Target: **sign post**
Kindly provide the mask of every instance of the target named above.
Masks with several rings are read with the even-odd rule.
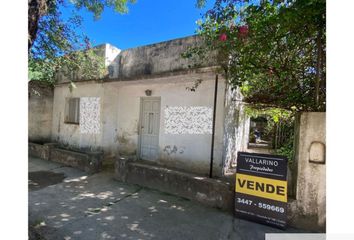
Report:
[[[280,228],[286,228],[287,212],[287,158],[282,156],[255,153],[239,152],[237,159],[235,195],[235,216],[260,223]]]

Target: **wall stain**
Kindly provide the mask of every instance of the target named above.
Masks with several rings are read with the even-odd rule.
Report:
[[[119,147],[119,153],[125,155],[136,155],[136,150],[137,152],[136,145],[136,144],[128,137],[132,135],[126,132],[123,132],[122,135],[117,134],[117,139]]]
[[[115,132],[114,143],[118,143],[119,141],[119,136],[117,132],[117,129],[115,129]]]
[[[60,133],[60,128],[61,116],[61,112],[59,112],[59,116],[58,120],[59,118],[58,125],[58,133]]]
[[[169,145],[167,145],[163,148],[163,152],[165,152],[168,156],[179,153],[179,154],[183,154],[185,149],[185,147],[183,147],[183,146],[179,148],[179,149],[178,151],[178,147],[174,145],[173,146]]]

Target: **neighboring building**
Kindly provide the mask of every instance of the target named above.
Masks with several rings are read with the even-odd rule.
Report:
[[[33,142],[42,143],[51,141],[51,131],[53,111],[53,87],[45,83],[37,81],[30,81],[28,84],[28,121],[29,137],[29,141]]]

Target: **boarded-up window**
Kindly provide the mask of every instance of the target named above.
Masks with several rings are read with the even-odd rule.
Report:
[[[80,116],[79,111],[80,113],[80,98],[68,98],[66,99],[65,116],[65,123],[79,124]]]
[[[213,113],[212,108],[205,106],[169,106],[165,108],[165,134],[212,134],[212,123]]]
[[[100,98],[98,97],[83,97],[81,98],[80,99],[80,133],[83,134],[99,134],[100,132],[100,119],[101,121],[100,114]]]

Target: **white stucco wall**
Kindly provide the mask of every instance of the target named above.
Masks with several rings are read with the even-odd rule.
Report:
[[[102,84],[81,84],[71,91],[67,85],[63,85],[55,87],[54,94],[53,113],[52,136],[52,140],[67,145],[77,148],[84,149],[88,149],[95,150],[102,146],[103,127],[101,123],[99,133],[81,133],[80,129],[80,125],[64,123],[65,111],[65,104],[66,98],[87,97],[102,97],[104,92],[104,88]],[[100,115],[102,120],[103,112],[103,108],[100,108]]]
[[[213,108],[213,102],[215,78],[215,74],[211,74],[202,80],[205,80],[200,84],[195,92],[187,91],[186,87],[193,86],[194,82],[187,79],[180,78],[178,81],[162,84],[157,82],[123,86],[119,89],[118,100],[119,104],[118,108],[119,138],[121,145],[120,151],[134,153],[134,147],[138,142],[138,129],[140,106],[140,97],[145,95],[144,91],[147,89],[152,89],[152,96],[156,96],[161,97],[160,128],[159,137],[160,158],[160,163],[179,168],[183,168],[202,173],[207,173],[209,168],[211,138],[211,134],[170,134],[165,132],[165,111],[166,107],[182,107],[199,106]],[[224,112],[223,106],[225,87],[224,81],[220,80],[218,88],[218,94],[216,127],[214,159],[216,168],[220,167],[222,159],[223,112]]]
[[[214,97],[215,73],[208,73],[198,73],[135,81],[128,81],[97,83],[77,83],[77,88],[70,91],[67,84],[57,86],[54,93],[53,122],[52,130],[53,140],[76,147],[93,149],[102,148],[106,155],[112,156],[118,153],[130,155],[136,155],[138,150],[140,107],[140,98],[145,96],[145,89],[152,89],[152,97],[161,97],[159,144],[159,163],[169,166],[204,174],[209,172],[211,144],[211,133],[201,134],[171,134],[165,132],[165,107],[202,107],[209,108],[212,114]],[[64,124],[65,97],[100,97],[100,132],[96,134],[81,134],[79,125],[69,124]],[[221,175],[221,171],[223,152],[223,130],[225,82],[219,75],[216,121],[214,144],[214,171],[215,175]],[[197,79],[203,80],[194,92],[186,89],[192,87]]]

